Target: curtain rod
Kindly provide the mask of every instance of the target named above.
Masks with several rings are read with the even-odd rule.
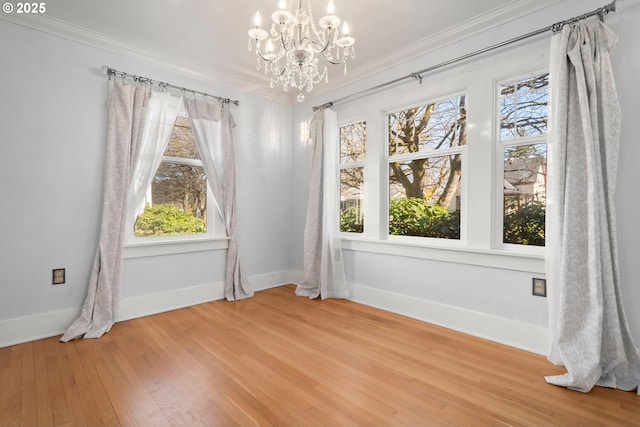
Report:
[[[407,75],[363,90],[326,103],[318,106],[313,107],[313,111],[322,110],[351,99],[356,98],[368,93],[377,91],[381,89],[398,83],[408,79],[418,80],[422,85],[422,74],[450,65],[523,40],[549,31],[556,33],[562,30],[565,25],[569,25],[596,15],[602,20],[606,14],[616,11],[616,0],[613,0],[611,3],[584,14],[565,20],[561,21],[540,29],[487,47],[444,62],[423,69]]]
[[[117,70],[105,65],[100,69],[107,74],[109,78],[114,77],[129,78],[134,80],[134,81],[146,83],[156,84],[161,87],[166,88],[171,88],[180,90],[183,92],[188,92],[194,94],[202,95],[204,97],[210,97],[215,99],[220,102],[230,104],[239,105],[239,101],[208,94],[204,92],[198,91],[156,80],[127,73],[122,71]]]

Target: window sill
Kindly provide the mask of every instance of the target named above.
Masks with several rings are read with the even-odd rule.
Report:
[[[347,250],[401,256],[489,267],[545,274],[545,259],[543,250],[535,251],[522,251],[495,249],[490,249],[446,246],[427,246],[410,242],[373,240],[352,236],[342,236],[343,249]]]
[[[126,244],[123,251],[123,258],[126,259],[148,257],[186,253],[216,250],[223,250],[228,248],[228,237],[216,237],[218,238],[192,239],[164,241],[150,241],[138,243]]]

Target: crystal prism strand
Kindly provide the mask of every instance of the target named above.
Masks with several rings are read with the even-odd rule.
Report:
[[[277,37],[278,36],[278,32],[277,32],[275,27],[275,23],[272,23],[271,31],[270,32],[273,37]]]
[[[348,75],[347,74],[347,63],[345,60],[344,65],[344,76]]]
[[[248,51],[250,52],[252,49],[252,42],[250,38],[248,41]]]
[[[356,54],[355,49],[354,47],[351,47],[351,58],[354,59],[356,58]]]
[[[261,62],[259,57],[257,57],[256,60],[256,69],[259,70],[261,69]]]
[[[274,87],[274,82],[272,77],[270,80],[270,88],[273,89]]]

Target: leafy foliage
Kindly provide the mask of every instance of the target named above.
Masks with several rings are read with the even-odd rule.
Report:
[[[340,232],[346,232],[363,233],[363,220],[362,216],[361,211],[358,207],[352,206],[341,211],[340,220]]]
[[[139,215],[135,224],[135,236],[158,236],[202,233],[206,232],[206,226],[204,221],[200,218],[196,218],[192,213],[183,211],[172,205],[166,204],[159,204],[152,206],[147,205],[142,214]]]
[[[504,217],[503,236],[504,243],[522,244],[526,245],[545,246],[545,202],[533,201],[525,205],[506,213]]]
[[[416,198],[399,198],[390,200],[389,225],[389,234],[398,235],[460,239],[460,219],[459,212],[450,212],[441,206]],[[506,213],[504,221],[504,243],[544,246],[545,242],[545,202],[535,201]],[[363,224],[357,208],[351,207],[341,211],[340,224],[340,231],[345,232],[363,232]]]
[[[391,199],[389,207],[389,233],[393,235],[400,235],[430,237],[456,239],[460,239],[460,221],[459,212],[450,212],[445,208],[437,204],[427,202],[423,199],[410,197]]]

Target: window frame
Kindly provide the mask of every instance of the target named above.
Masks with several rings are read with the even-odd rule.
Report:
[[[460,239],[452,239],[433,237],[393,235],[389,233],[390,222],[389,218],[390,202],[390,163],[395,162],[403,162],[420,159],[451,156],[457,154],[461,154],[461,169],[460,192],[461,206],[466,206],[464,191],[466,185],[465,160],[469,141],[467,137],[467,145],[437,149],[431,149],[414,153],[406,153],[394,155],[389,154],[390,141],[388,115],[418,107],[427,105],[454,98],[465,97],[465,106],[468,99],[467,89],[459,89],[434,96],[421,98],[422,100],[391,109],[384,110],[382,120],[384,124],[383,157],[386,167],[386,187],[381,193],[381,200],[386,200],[382,213],[383,220],[383,237],[390,242],[405,242],[409,244],[423,244],[447,247],[451,246],[456,247],[465,245],[466,227],[463,221],[464,209],[460,209]]]
[[[368,124],[365,118],[355,118],[350,120],[338,123],[338,140],[337,167],[337,181],[339,185],[338,191],[339,217],[337,218],[340,235],[351,236],[363,236],[367,231],[367,218],[365,213],[366,207],[366,191],[365,191],[367,172],[368,146]],[[363,232],[345,232],[340,229],[341,205],[341,188],[342,182],[340,174],[342,170],[362,168],[362,202]],[[344,127],[364,122],[365,129],[364,152],[364,160],[342,162],[342,140],[340,130]]]
[[[510,81],[520,76],[534,75],[549,72],[549,43],[537,41],[517,50],[508,50],[462,63],[438,72],[423,76],[423,83],[401,85],[393,90],[376,92],[360,100],[342,104],[332,107],[338,112],[339,124],[363,120],[367,121],[367,152],[364,190],[365,194],[365,234],[345,233],[341,235],[344,250],[508,269],[544,274],[544,248],[523,245],[501,246],[502,231],[495,223],[496,214],[502,215],[502,182],[496,178],[498,164],[502,173],[502,152],[498,152],[495,140],[495,125],[498,115],[496,82]],[[388,204],[389,198],[387,125],[385,117],[387,112],[400,110],[420,103],[424,100],[436,100],[457,93],[466,94],[467,120],[467,138],[466,153],[463,160],[461,198],[462,203],[460,240],[388,235]]]
[[[158,236],[136,236],[134,228],[137,217],[136,212],[128,209],[125,233],[125,242],[123,254],[124,259],[152,256],[224,249],[228,247],[228,239],[223,220],[214,197],[208,178],[207,179],[206,204],[207,202],[206,217],[207,225],[205,233]],[[163,152],[159,166],[164,162],[169,163],[203,167],[202,160],[183,157],[165,156]],[[176,117],[186,117],[191,122],[185,109],[183,108]],[[172,132],[173,133],[176,123],[174,122]],[[198,150],[197,143],[194,138],[194,142]],[[148,188],[147,193],[152,189]]]
[[[494,130],[493,134],[494,156],[494,204],[492,248],[509,252],[537,255],[544,255],[545,246],[540,246],[510,243],[504,243],[504,150],[508,147],[513,147],[545,143],[548,151],[549,125],[550,118],[549,111],[549,102],[547,106],[547,133],[509,139],[502,141],[500,135],[500,86],[549,73],[549,67],[536,67],[529,71],[504,75],[494,80]],[[548,98],[550,101],[551,89],[551,82],[548,83]]]

